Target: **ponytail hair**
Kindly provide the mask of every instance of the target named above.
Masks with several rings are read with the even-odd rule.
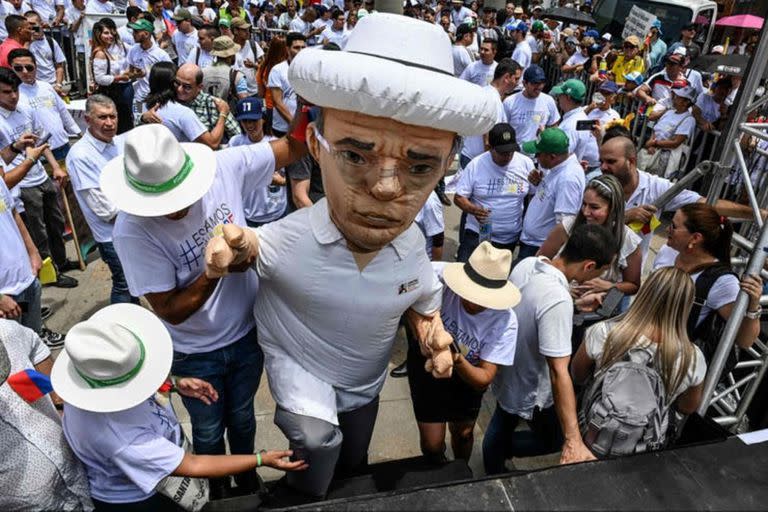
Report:
[[[733,233],[733,227],[730,221],[725,217],[720,215],[713,206],[703,203],[691,203],[680,208],[686,219],[684,224],[690,233],[700,233],[703,240],[701,245],[704,250],[725,265],[731,266],[731,241]]]

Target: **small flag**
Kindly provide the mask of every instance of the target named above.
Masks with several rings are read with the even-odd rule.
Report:
[[[53,390],[49,376],[32,369],[28,369],[16,373],[8,377],[7,381],[10,387],[22,398],[29,403],[34,402],[49,393]]]
[[[633,222],[628,225],[632,230],[638,234],[643,235],[647,234],[652,233],[660,226],[661,222],[656,216],[652,216],[649,222],[644,224],[638,221]]]

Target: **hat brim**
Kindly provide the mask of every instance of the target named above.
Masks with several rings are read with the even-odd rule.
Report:
[[[370,116],[389,118],[409,125],[424,126],[456,133],[465,136],[488,132],[496,123],[498,94],[464,80],[437,71],[411,66],[395,61],[361,53],[317,51],[305,51],[298,54],[292,61],[289,68],[289,81],[298,95],[318,106],[363,113]]]
[[[240,114],[241,115],[235,117],[236,121],[251,120],[259,120],[263,119],[263,117],[261,113],[249,112],[250,113],[246,113]]]
[[[521,149],[518,144],[513,142],[508,144],[502,144],[491,148],[497,152],[506,153],[517,152]]]
[[[173,359],[173,349],[171,337],[166,328],[157,316],[142,307],[131,304],[115,304],[98,311],[92,318],[120,324],[130,328],[145,345],[145,357],[143,365],[134,378],[121,384],[102,388],[92,388],[77,372],[73,363],[66,350],[62,350],[55,361],[51,374],[51,379],[54,390],[64,401],[80,409],[95,412],[113,412],[125,410],[137,405],[153,395],[167,378],[170,372]]]
[[[128,182],[125,176],[124,165],[124,155],[120,155],[107,163],[101,174],[100,181],[101,190],[118,209],[133,215],[144,217],[158,217],[168,215],[182,210],[190,206],[204,196],[211,186],[215,177],[216,169],[216,156],[212,149],[202,144],[194,143],[182,143],[181,147],[186,151],[195,166],[184,181],[174,188],[166,192],[153,194],[136,190]]]
[[[481,286],[470,279],[464,270],[464,263],[452,263],[446,265],[443,272],[443,278],[447,286],[455,293],[465,300],[486,308],[494,310],[505,310],[514,307],[520,302],[521,296],[519,289],[508,281],[503,287],[494,289]]]
[[[525,142],[521,145],[522,151],[528,154],[535,154],[539,152],[537,145],[537,141],[527,141],[529,142]]]

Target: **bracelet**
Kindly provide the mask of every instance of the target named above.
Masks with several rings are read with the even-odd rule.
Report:
[[[257,456],[257,467],[261,467],[262,465],[262,454],[266,452],[266,450],[261,450],[256,454]]]
[[[30,161],[33,165],[37,163],[37,160],[31,157],[27,156],[22,162]]]
[[[745,312],[745,318],[748,318],[754,320],[759,319],[762,313],[762,306],[758,305],[757,309],[753,311],[749,311]]]
[[[21,150],[20,150],[15,147],[15,143],[17,142],[13,142],[10,146],[11,149],[14,153],[19,154],[21,153]]]

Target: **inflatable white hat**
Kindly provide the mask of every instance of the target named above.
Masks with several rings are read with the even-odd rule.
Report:
[[[452,42],[440,26],[405,16],[385,13],[377,13],[361,19],[351,33],[344,51],[303,51],[294,58],[289,67],[289,80],[298,95],[319,106],[358,112],[373,116],[393,119],[405,124],[430,127],[453,132],[463,136],[487,133],[497,121],[498,94],[453,76]]]

